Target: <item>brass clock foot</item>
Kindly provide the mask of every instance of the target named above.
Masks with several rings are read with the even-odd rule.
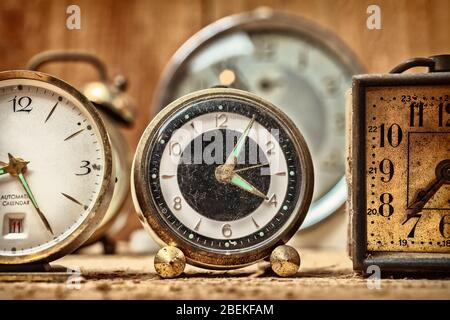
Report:
[[[278,276],[283,277],[290,277],[295,275],[300,267],[301,261],[300,257],[296,249],[290,246],[286,245],[282,245],[275,248],[272,252],[270,258],[271,268]]]
[[[179,249],[173,246],[165,246],[158,251],[155,257],[154,261],[154,265],[155,269],[159,276],[163,278],[173,278],[177,277],[182,274],[184,270],[186,265],[186,261],[184,253]]]

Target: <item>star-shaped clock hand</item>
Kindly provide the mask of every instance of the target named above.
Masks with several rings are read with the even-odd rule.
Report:
[[[5,167],[3,167],[4,171],[5,171],[11,175],[17,177],[22,185],[31,201],[37,212],[40,218],[48,231],[53,234],[52,229],[48,221],[45,216],[40,209],[38,204],[25,178],[24,174],[27,170],[27,166],[29,162],[26,161],[20,158],[16,158],[10,154],[8,154],[9,158],[9,164]]]

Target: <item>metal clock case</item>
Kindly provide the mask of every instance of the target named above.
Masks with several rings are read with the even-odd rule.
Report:
[[[268,8],[260,8],[253,11],[226,17],[209,25],[190,38],[173,56],[162,75],[153,104],[153,110],[158,111],[177,98],[194,91],[222,85],[251,92],[272,103],[285,112],[302,132],[310,149],[315,168],[315,190],[312,206],[302,228],[314,225],[329,216],[344,204],[347,196],[344,176],[345,170],[345,91],[351,84],[351,75],[364,73],[364,69],[349,48],[336,36],[307,20],[297,16],[274,11]]]
[[[108,207],[114,188],[114,180],[112,176],[112,156],[110,143],[104,124],[92,104],[78,91],[63,81],[43,73],[31,71],[8,71],[0,73],[0,100],[2,132],[0,139],[0,193],[2,197],[2,205],[0,209],[0,265],[10,265],[39,264],[43,265],[75,250],[91,236],[102,220]],[[91,165],[87,165],[86,161],[90,161]]]
[[[450,124],[450,55],[437,56],[409,60],[393,69],[392,73],[400,73],[412,67],[429,67],[430,73],[367,75],[354,76],[353,85],[353,107],[348,108],[352,117],[349,127],[349,203],[351,218],[351,254],[355,270],[366,273],[369,266],[376,265],[385,273],[410,272],[450,272]]]
[[[308,148],[299,131],[286,115],[271,104],[250,93],[228,88],[216,88],[195,92],[175,101],[157,115],[148,126],[139,142],[132,169],[132,193],[134,202],[142,223],[161,244],[177,247],[186,255],[188,262],[206,268],[228,269],[247,265],[269,256],[275,247],[288,241],[304,220],[311,200],[313,189],[313,168]],[[218,142],[219,146],[213,153],[220,156],[209,163],[203,152],[195,153],[197,145],[206,153],[212,142]],[[185,159],[192,149],[194,155],[192,163]],[[272,135],[271,129],[277,130],[278,136]],[[258,153],[259,157],[255,160],[249,160]],[[209,135],[216,136],[212,141]]]

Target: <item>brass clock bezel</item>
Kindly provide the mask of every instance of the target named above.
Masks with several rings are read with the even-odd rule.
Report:
[[[349,147],[348,153],[349,157],[348,167],[350,171],[348,175],[350,194],[348,201],[350,213],[350,225],[349,236],[350,254],[353,261],[353,269],[362,273],[366,273],[369,266],[376,265],[384,272],[410,272],[415,273],[438,272],[450,272],[450,254],[438,253],[394,252],[370,252],[367,248],[366,186],[366,176],[365,172],[366,158],[366,94],[366,88],[373,87],[429,86],[450,85],[450,73],[410,74],[357,75],[353,77],[352,104],[349,108],[351,113],[351,119],[348,123],[352,132],[348,137]]]
[[[67,83],[57,78],[41,72],[24,70],[15,70],[11,71],[0,72],[0,82],[4,80],[23,80],[25,84],[29,80],[42,82],[57,87],[76,100],[85,108],[92,118],[100,133],[104,150],[105,157],[104,164],[105,168],[100,191],[92,209],[84,220],[74,232],[53,246],[43,250],[25,255],[17,256],[0,256],[0,265],[16,265],[41,263],[45,263],[53,261],[72,252],[82,245],[95,231],[105,214],[112,196],[114,188],[114,180],[112,177],[113,161],[110,141],[102,119],[89,100],[76,89]]]
[[[274,31],[288,33],[305,39],[329,54],[353,74],[361,74],[367,72],[358,58],[344,42],[332,32],[305,18],[285,12],[273,10],[267,7],[262,7],[251,11],[232,15],[222,18],[208,25],[195,34],[182,45],[172,57],[166,66],[158,83],[152,105],[153,116],[171,102],[169,93],[173,91],[187,66],[189,59],[198,52],[218,38],[239,30]],[[344,172],[343,170],[342,175],[330,189],[329,191],[314,201],[310,209],[313,214],[309,216],[301,228],[305,229],[314,226],[326,219],[344,205],[347,199],[347,195]],[[344,104],[342,108],[344,113]]]
[[[227,269],[240,267],[251,264],[268,256],[276,246],[286,243],[296,232],[306,216],[312,198],[314,179],[313,166],[309,151],[303,137],[292,121],[275,106],[253,94],[239,90],[227,88],[212,88],[198,91],[187,95],[175,101],[161,111],[151,122],[143,133],[136,152],[131,173],[133,200],[141,222],[154,238],[162,245],[172,245],[181,249],[191,264],[212,269]],[[194,246],[171,230],[162,219],[154,203],[148,186],[147,161],[147,154],[153,143],[160,128],[171,115],[195,101],[207,99],[213,97],[230,98],[248,101],[270,113],[281,123],[285,125],[286,130],[293,140],[294,145],[297,150],[303,171],[304,177],[301,181],[301,194],[293,212],[294,218],[290,221],[290,225],[284,228],[282,232],[257,249],[243,251],[226,255],[222,253],[208,252]]]

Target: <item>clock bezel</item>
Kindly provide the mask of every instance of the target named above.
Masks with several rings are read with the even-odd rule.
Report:
[[[131,176],[132,182],[132,192],[133,200],[141,221],[144,226],[154,238],[158,242],[162,245],[171,245],[180,248],[184,253],[191,264],[212,269],[225,269],[241,267],[268,257],[274,248],[279,245],[284,244],[295,234],[306,216],[312,198],[314,178],[313,164],[305,141],[299,131],[290,119],[276,107],[253,94],[239,90],[227,88],[212,88],[198,91],[187,95],[175,101],[165,108],[153,119],[144,132],[138,145],[133,164]],[[269,112],[281,123],[285,124],[285,130],[290,136],[297,151],[303,174],[301,181],[299,200],[293,212],[294,218],[290,221],[290,225],[285,226],[280,235],[256,249],[227,254],[203,250],[197,246],[193,245],[166,226],[166,222],[162,219],[154,202],[148,186],[149,176],[147,172],[148,165],[147,161],[149,152],[160,128],[171,115],[195,101],[216,97],[221,98],[229,98],[249,102]]]
[[[289,33],[299,37],[303,37],[335,58],[352,74],[360,74],[365,73],[365,69],[357,57],[342,40],[330,31],[302,17],[280,11],[275,11],[265,6],[252,11],[231,15],[220,19],[203,28],[186,41],[176,52],[165,67],[156,89],[152,105],[153,116],[171,102],[170,94],[179,82],[177,79],[182,75],[190,58],[216,39],[238,30],[266,30]],[[323,221],[344,205],[347,199],[347,190],[344,173],[331,189],[321,197],[313,202],[310,209],[312,213],[302,225],[301,229],[309,228]]]
[[[78,228],[65,238],[56,244],[46,249],[28,254],[24,255],[10,256],[0,256],[0,265],[16,265],[46,263],[53,261],[72,252],[81,246],[84,242],[90,238],[102,220],[110,203],[114,189],[114,180],[112,175],[113,167],[112,154],[110,141],[103,121],[93,105],[87,98],[76,89],[69,84],[55,77],[41,72],[25,70],[13,70],[9,71],[0,72],[0,82],[6,80],[18,80],[18,85],[21,80],[26,82],[30,80],[45,83],[63,90],[66,95],[76,100],[82,105],[92,118],[99,131],[102,142],[105,157],[104,164],[104,173],[99,193],[92,208]]]

